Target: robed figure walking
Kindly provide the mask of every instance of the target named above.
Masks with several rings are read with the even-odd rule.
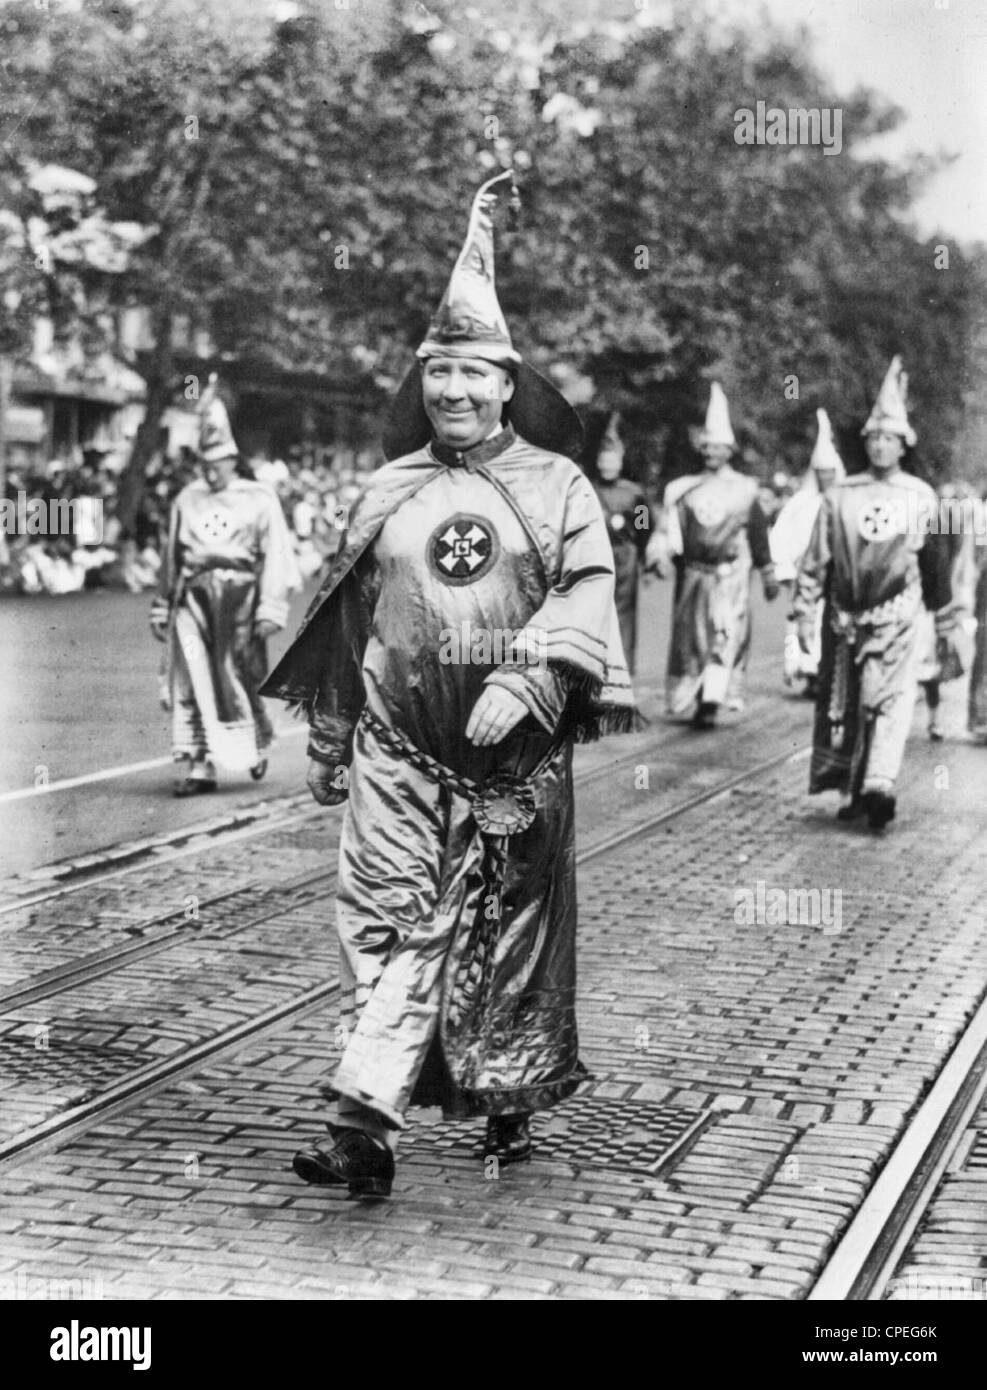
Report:
[[[354,1197],[382,1197],[391,1191],[396,1143],[411,1103],[440,1104],[448,1116],[487,1116],[485,1154],[507,1163],[530,1154],[529,1115],[569,1096],[587,1075],[579,1056],[575,1011],[575,865],[571,760],[573,742],[634,725],[633,700],[614,607],[613,559],[604,519],[591,485],[573,461],[582,433],[569,404],[514,349],[494,288],[492,190],[507,174],[480,189],[450,284],[390,413],[383,438],[388,459],[355,509],[343,544],[293,644],[263,689],[302,706],[311,726],[309,787],[325,805],[347,798],[340,845],[337,905],[344,1045],[329,1087],[329,1140],[300,1150],[294,1168],[308,1182],[346,1185]]]
[[[301,585],[288,528],[277,495],[265,485],[237,473],[239,450],[213,376],[200,401],[199,478],[185,486],[173,503],[159,577],[159,592],[152,605],[151,630],[165,645],[161,674],[161,701],[170,712],[176,796],[191,796],[216,790],[218,771],[263,778],[274,733],[258,689],[267,669],[267,639],[287,624],[290,593]]]
[[[692,715],[693,728],[712,729],[721,706],[743,709],[745,674],[751,639],[750,595],[752,568],[760,570],[765,597],[771,602],[779,592],[770,555],[767,521],[759,502],[757,481],[734,470],[729,462],[736,446],[726,397],[719,383],[713,381],[700,446],[705,466],[703,473],[673,480],[665,490],[664,509],[668,551],[678,562],[667,673],[666,704],[671,716]]]
[[[804,652],[812,650],[819,599],[826,599],[808,790],[814,794],[832,787],[843,795],[837,817],[849,821],[865,814],[872,829],[881,830],[896,816],[897,782],[915,705],[917,647],[923,606],[933,613],[940,667],[947,679],[960,665],[954,642],[955,614],[952,605],[949,538],[939,533],[937,496],[925,482],[900,467],[906,450],[917,441],[907,415],[905,375],[897,355],[892,361],[863,431],[870,468],[835,486],[825,495],[797,578],[791,611]]]
[[[631,675],[636,670],[639,594],[642,574],[646,566],[646,551],[655,532],[654,512],[639,485],[623,476],[625,449],[619,430],[619,417],[615,414],[610,417],[597,454],[596,464],[591,477],[606,520],[613,556],[615,579],[615,600],[623,648]]]

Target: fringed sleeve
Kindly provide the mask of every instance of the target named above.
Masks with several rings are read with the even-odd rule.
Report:
[[[290,533],[279,500],[275,494],[266,490],[258,519],[258,536],[261,564],[259,580],[259,596],[256,616],[258,620],[269,620],[284,628],[289,612],[289,595],[301,588],[301,579],[292,546]]]
[[[565,497],[558,578],[512,648],[512,659],[487,677],[487,684],[500,684],[519,696],[542,724],[581,741],[641,726],[636,713],[614,605],[613,556],[603,512],[590,483],[574,465]]]
[[[261,693],[287,701],[290,712],[309,721],[308,757],[333,766],[350,764],[354,729],[366,700],[361,667],[371,627],[376,590],[376,569],[371,551],[367,553],[333,587],[331,602],[314,601],[304,627],[305,642],[296,642],[261,688]]]

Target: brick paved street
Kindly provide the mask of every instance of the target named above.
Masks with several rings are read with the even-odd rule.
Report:
[[[987,1103],[981,1104],[953,1159],[921,1226],[898,1266],[887,1297],[894,1300],[950,1300],[983,1302],[987,1297]]]
[[[645,734],[580,750],[579,839],[582,850],[737,776],[735,786],[581,867],[579,1027],[592,1085],[537,1121],[534,1161],[490,1175],[477,1153],[483,1125],[448,1125],[421,1111],[404,1143],[392,1200],[377,1206],[352,1204],[330,1190],[304,1187],[289,1170],[292,1152],[320,1127],[318,1085],[335,1060],[333,1002],[223,1053],[39,1157],[0,1169],[0,1277],[89,1279],[108,1298],[645,1298],[794,1300],[804,1297],[984,991],[987,963],[980,890],[984,834],[981,753],[958,739],[962,700],[954,689],[947,696],[948,742],[933,748],[915,734],[906,763],[899,820],[884,837],[834,823],[832,803],[804,796],[809,706],[781,695],[766,646],[747,715],[706,736],[656,722]],[[47,1028],[48,1062],[3,1077],[6,1134],[68,1107],[124,1070],[170,1055],[332,975],[329,887],[253,925],[205,917],[173,946],[119,973],[3,1016],[0,1032],[6,1056]],[[10,918],[3,987],[119,940],[141,919],[252,882],[262,889],[330,868],[339,813],[72,894]],[[972,1279],[984,1276],[983,1168],[957,1163],[899,1278],[940,1270]],[[657,656],[641,681],[657,714]],[[758,773],[757,764],[788,753],[794,760]]]

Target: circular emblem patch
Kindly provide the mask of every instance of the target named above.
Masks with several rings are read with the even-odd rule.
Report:
[[[211,539],[217,539],[222,538],[229,534],[231,527],[229,517],[224,513],[216,510],[204,518],[202,522],[202,532]]]
[[[446,582],[453,585],[464,585],[476,581],[491,568],[499,552],[499,540],[490,523],[476,516],[459,514],[441,524],[433,533],[428,543],[427,553],[429,565],[433,572]]]
[[[697,498],[693,505],[693,513],[698,523],[705,527],[712,527],[723,521],[725,513],[722,503],[716,498],[712,496]]]
[[[890,502],[876,500],[868,503],[862,508],[858,518],[858,527],[861,537],[868,541],[884,541],[890,539],[898,530],[898,515],[896,507]]]

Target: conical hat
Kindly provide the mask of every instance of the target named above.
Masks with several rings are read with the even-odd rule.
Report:
[[[217,378],[214,372],[209,378],[199,404],[200,427],[198,456],[205,462],[214,462],[231,457],[236,457],[239,453],[232,431],[227,410],[217,391]]]
[[[493,223],[490,215],[497,198],[490,191],[493,186],[513,177],[513,171],[509,170],[487,181],[475,195],[465,242],[455,265],[443,298],[430,324],[425,340],[416,352],[419,359],[437,356],[477,357],[504,366],[520,364],[520,355],[513,347],[509,331],[497,298],[495,286]]]
[[[709,403],[707,409],[704,428],[700,438],[700,446],[710,444],[724,444],[732,448],[736,446],[736,440],[731,425],[727,400],[722,388],[715,380],[711,385]]]
[[[584,456],[580,461],[582,466],[598,473],[601,458],[605,453],[615,452],[622,460],[625,454],[626,446],[621,434],[621,418],[619,412],[615,410],[596,419],[588,431],[589,435]]]
[[[610,447],[623,448],[623,443],[620,433],[620,413],[614,410],[609,417],[604,434],[601,440],[599,453]]]
[[[889,367],[868,420],[861,431],[863,435],[879,432],[893,433],[902,437],[907,445],[911,447],[915,445],[917,437],[907,418],[907,377],[903,370],[901,358],[895,354]]]
[[[508,368],[515,379],[515,392],[504,412],[518,433],[535,446],[575,458],[582,450],[583,432],[579,416],[555,386],[526,362],[515,349],[495,292],[493,227],[490,212],[495,200],[491,187],[513,176],[513,171],[507,171],[484,184],[474,198],[465,244],[458,258],[445,293],[417,355],[420,362],[432,357],[474,357]],[[382,441],[386,458],[394,459],[424,447],[432,439],[432,428],[423,404],[420,365],[411,368],[389,408]]]
[[[825,409],[820,408],[816,410],[817,422],[817,437],[812,452],[809,465],[811,469],[834,469],[839,477],[844,477],[845,469],[834,442],[830,420]]]

